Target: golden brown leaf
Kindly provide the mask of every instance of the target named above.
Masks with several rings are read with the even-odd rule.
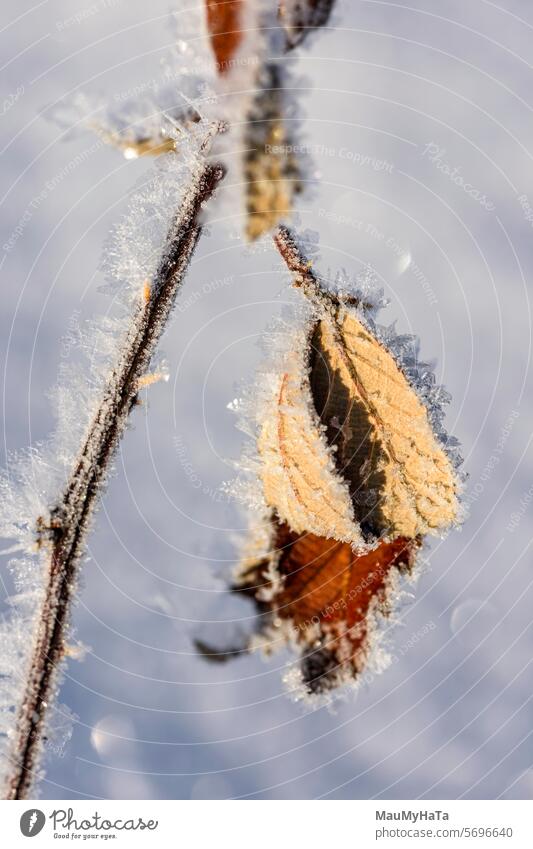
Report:
[[[295,357],[292,371],[281,374],[278,395],[274,400],[272,412],[264,420],[258,443],[262,464],[261,474],[266,504],[277,512],[278,517],[298,533],[312,532],[318,536],[332,537],[356,545],[362,545],[364,541],[356,521],[348,487],[337,474],[332,453],[328,452],[319,418],[312,405],[308,373],[300,358]]]
[[[301,189],[298,165],[283,117],[284,96],[278,68],[270,65],[260,74],[259,87],[247,119],[244,142],[245,147],[244,166],[246,185],[246,204],[247,210],[246,233],[248,240],[253,241],[276,226],[281,219],[291,212],[294,197]]]
[[[328,442],[337,446],[336,460],[339,473],[348,481],[356,515],[374,535],[385,534],[390,538],[438,532],[452,523],[457,516],[456,478],[451,462],[433,434],[426,409],[392,356],[364,325],[355,313],[342,310],[334,317],[320,321],[313,335],[311,379],[313,399],[322,420],[327,426]]]

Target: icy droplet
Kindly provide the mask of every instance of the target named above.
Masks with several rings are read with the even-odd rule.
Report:
[[[462,645],[469,648],[474,648],[489,634],[496,624],[497,620],[497,612],[495,607],[489,602],[476,598],[470,598],[461,603],[453,610],[450,621],[450,627],[452,632]]]
[[[400,255],[396,262],[396,270],[399,276],[402,274],[410,267],[412,260],[411,252],[407,251]]]
[[[110,714],[98,721],[91,730],[91,743],[102,760],[114,760],[116,756],[128,750],[132,750],[135,745],[136,731],[133,723],[126,715]]]

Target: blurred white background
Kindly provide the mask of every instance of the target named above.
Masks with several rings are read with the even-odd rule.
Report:
[[[393,664],[387,672],[331,710],[307,711],[287,698],[280,679],[290,655],[283,653],[266,663],[254,655],[224,666],[208,666],[194,655],[192,638],[226,619],[250,619],[248,605],[223,597],[244,515],[218,489],[230,477],[244,439],[226,407],[260,359],[258,340],[270,317],[279,314],[286,294],[268,253],[246,255],[236,238],[240,220],[213,220],[186,281],[181,308],[162,342],[172,378],[150,390],[147,407],[135,413],[94,531],[75,618],[78,639],[90,648],[83,662],[70,661],[59,699],[78,716],[64,756],[49,756],[41,794],[47,798],[305,798],[326,796],[340,798],[529,798],[533,793],[532,714],[532,558],[533,478],[531,460],[530,290],[533,273],[533,223],[526,219],[524,195],[533,207],[533,10],[528,0],[425,1],[339,0],[331,25],[297,53],[294,82],[304,114],[303,133],[320,180],[299,205],[302,224],[320,232],[323,268],[374,266],[392,303],[381,319],[420,336],[422,356],[438,358],[437,375],[453,395],[446,426],[463,443],[470,515],[463,528],[426,551],[428,566],[393,638]],[[113,103],[129,89],[161,76],[161,60],[173,41],[168,0],[45,0],[34,5],[5,0],[2,6],[0,283],[1,287],[2,466],[11,452],[47,438],[54,421],[47,393],[69,348],[60,341],[74,322],[108,309],[98,265],[108,229],[124,209],[128,193],[150,162],[126,160],[87,134],[67,141],[47,117],[55,103],[76,91],[101,92]],[[76,155],[93,149],[37,202],[46,187]],[[3,596],[11,591],[5,557],[1,571]],[[4,248],[23,217],[24,231],[9,250]],[[445,162],[464,178],[455,182],[438,166]]]

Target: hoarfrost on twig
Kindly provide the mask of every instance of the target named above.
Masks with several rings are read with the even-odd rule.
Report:
[[[151,181],[133,196],[129,212],[116,229],[107,247],[110,257],[106,270],[119,286],[120,316],[94,325],[89,333],[80,335],[86,348],[99,354],[91,359],[89,375],[72,371],[62,376],[70,385],[61,385],[55,393],[59,403],[57,431],[51,443],[42,452],[30,451],[0,482],[3,498],[1,534],[14,540],[25,556],[12,564],[19,596],[13,600],[11,617],[2,626],[2,638],[7,648],[0,662],[0,704],[3,771],[8,799],[26,798],[38,776],[48,711],[58,688],[61,662],[66,654],[71,606],[76,592],[79,566],[92,513],[140,390],[152,380],[146,377],[158,341],[166,325],[201,231],[201,211],[224,174],[223,167],[206,162],[206,126],[190,138],[185,156],[168,155],[157,168]],[[208,139],[216,128],[207,128]]]

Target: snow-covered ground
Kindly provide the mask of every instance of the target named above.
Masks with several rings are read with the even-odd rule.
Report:
[[[391,302],[382,318],[420,336],[422,357],[437,358],[437,375],[453,395],[446,426],[463,444],[470,514],[462,529],[430,547],[417,593],[392,636],[393,664],[365,689],[328,709],[307,711],[287,698],[280,680],[290,655],[242,657],[225,666],[208,666],[193,653],[192,638],[249,622],[250,607],[223,595],[244,521],[239,506],[220,493],[220,485],[231,477],[244,440],[227,406],[260,360],[259,338],[288,297],[272,252],[246,253],[236,236],[241,226],[231,183],[196,254],[174,321],[163,342],[171,381],[150,388],[147,407],[135,413],[93,534],[75,621],[78,639],[89,648],[83,662],[70,661],[60,698],[77,716],[70,743],[59,756],[50,751],[41,794],[48,798],[305,798],[326,796],[340,798],[529,798],[533,793],[531,741],[532,561],[533,474],[531,464],[530,283],[533,273],[533,193],[532,9],[524,0],[453,2],[340,0],[331,26],[298,53],[293,82],[305,112],[302,139],[316,166],[317,183],[300,204],[301,225],[320,232],[323,268],[374,266]],[[79,88],[120,104],[136,88],[149,91],[161,77],[161,59],[172,43],[167,0],[49,0],[24,9],[13,0],[2,4],[1,156],[2,236],[0,243],[3,466],[11,452],[45,439],[54,423],[47,391],[70,352],[68,336],[83,319],[109,309],[98,267],[105,236],[125,206],[128,193],[150,163],[126,160],[88,134],[65,140],[46,116],[53,104]],[[12,592],[4,557],[2,594]]]

